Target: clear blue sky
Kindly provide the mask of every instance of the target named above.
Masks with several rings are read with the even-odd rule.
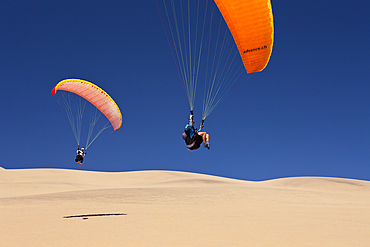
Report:
[[[210,135],[211,151],[202,148],[192,153],[187,150],[181,136],[189,111],[185,95],[164,32],[154,0],[119,1],[53,0],[14,1],[2,0],[0,4],[0,63],[1,103],[0,166],[10,169],[25,168],[61,168],[106,171],[126,171],[154,169],[187,171],[248,180],[260,180],[296,176],[330,176],[370,180],[370,87],[369,80],[370,66],[369,1],[272,1],[275,30],[274,48],[269,64],[263,72],[256,74],[220,105],[207,119],[205,129]],[[83,166],[74,163],[76,144],[65,113],[50,93],[55,84],[65,78],[81,78],[97,84],[112,96],[121,109],[124,119],[121,129],[98,140],[90,147]],[[195,109],[195,117],[199,124],[201,113]]]

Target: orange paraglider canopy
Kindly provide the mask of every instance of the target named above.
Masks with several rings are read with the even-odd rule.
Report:
[[[274,30],[272,9],[270,0],[215,0],[215,1],[227,24],[232,34],[241,56],[245,67],[248,73],[260,72],[267,66],[272,52],[274,35]]]
[[[66,91],[71,92],[80,96],[88,101],[96,107],[100,111],[104,114],[112,125],[113,129],[116,130],[120,128],[122,124],[122,116],[120,111],[117,105],[111,97],[103,90],[97,86],[90,82],[84,80],[76,79],[67,79],[58,83],[53,89],[51,94],[53,95],[56,94],[57,90],[62,90]]]

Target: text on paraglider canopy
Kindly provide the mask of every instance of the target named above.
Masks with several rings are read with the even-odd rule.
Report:
[[[267,47],[265,44],[264,46],[252,49],[248,49],[244,51],[243,52],[243,53],[247,53],[260,50],[266,49]]]

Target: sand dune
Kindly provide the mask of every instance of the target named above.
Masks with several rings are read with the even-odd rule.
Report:
[[[8,170],[0,168],[0,246],[370,246],[370,182],[366,181],[337,178],[307,177],[287,178],[258,182],[243,181],[200,174],[170,171],[145,171],[114,173],[51,169]]]

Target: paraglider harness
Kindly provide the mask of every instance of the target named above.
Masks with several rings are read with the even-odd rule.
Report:
[[[82,151],[82,149],[80,152],[80,147],[78,147],[78,151],[79,151],[77,154],[76,159],[75,157],[75,162],[81,162],[82,163],[83,162],[83,158],[84,154],[86,154],[84,151],[86,150]]]
[[[198,136],[198,131],[196,128],[192,127],[193,132],[193,136],[191,138],[190,135],[190,130],[184,130],[183,135],[182,133],[182,138],[184,139],[188,149],[190,150],[194,150],[198,149],[203,142],[203,138],[199,135]],[[202,123],[204,121],[203,119]]]

